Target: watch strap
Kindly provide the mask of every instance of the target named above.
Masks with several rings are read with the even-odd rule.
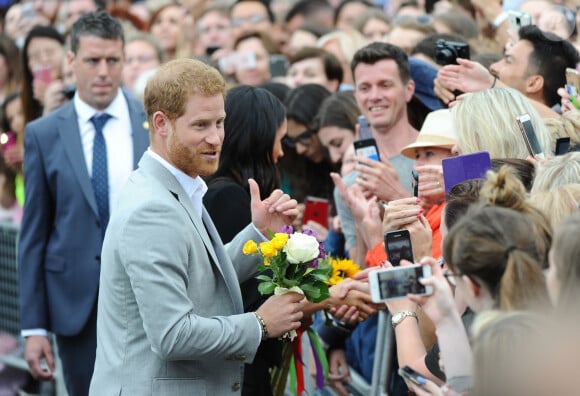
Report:
[[[394,330],[404,319],[405,319],[409,317],[414,317],[418,322],[418,316],[416,312],[412,311],[401,311],[394,314],[391,319],[391,323]]]

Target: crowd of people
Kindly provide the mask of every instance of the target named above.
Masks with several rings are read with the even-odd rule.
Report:
[[[576,341],[580,320],[575,310],[580,281],[578,266],[580,225],[580,33],[580,9],[573,0],[53,0],[3,1],[0,49],[0,220],[20,226],[18,249],[20,327],[29,374],[18,385],[27,392],[39,392],[60,363],[69,396],[116,394],[207,394],[281,395],[285,387],[272,379],[287,362],[280,336],[294,329],[312,327],[324,345],[328,366],[323,390],[313,383],[322,369],[303,347],[308,394],[350,395],[351,369],[371,384],[380,310],[389,310],[396,350],[384,380],[389,395],[560,395],[576,393]],[[363,271],[331,287],[329,299],[315,304],[294,293],[264,297],[258,291],[258,258],[241,254],[245,240],[264,240],[284,226],[313,232],[329,256],[356,262]],[[372,302],[369,279],[374,270],[392,268],[384,241],[386,232],[407,230],[415,263],[430,267],[431,277],[417,280],[432,290],[430,295],[415,295],[416,281],[405,299]],[[487,152],[491,163],[479,177],[450,185],[443,170],[447,158]],[[303,217],[308,198],[330,203],[322,223]],[[354,143],[371,138],[378,153],[374,159],[357,154]],[[408,366],[423,378],[417,383],[397,375],[397,368]],[[521,116],[534,129],[535,139],[527,143]]]

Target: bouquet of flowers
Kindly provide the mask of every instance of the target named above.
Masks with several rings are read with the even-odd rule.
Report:
[[[331,264],[327,261],[323,246],[318,242],[313,231],[294,232],[293,228],[288,226],[277,233],[271,233],[270,240],[258,244],[252,240],[247,241],[243,248],[243,253],[247,255],[259,254],[262,259],[258,267],[259,272],[270,270],[273,276],[261,274],[256,277],[261,281],[258,287],[259,292],[263,295],[274,294],[279,295],[289,292],[296,292],[302,294],[311,302],[319,302],[329,297],[329,286],[331,271]]]

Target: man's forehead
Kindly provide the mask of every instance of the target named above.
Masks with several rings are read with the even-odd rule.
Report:
[[[253,15],[259,14],[262,15],[267,15],[267,10],[265,6],[259,1],[243,1],[236,4],[232,10],[232,17],[240,16]]]
[[[366,63],[359,63],[354,70],[355,83],[359,83],[363,81],[374,80],[389,80],[400,79],[400,72],[397,63],[392,59],[383,59],[372,64]],[[372,72],[368,71],[372,68]]]

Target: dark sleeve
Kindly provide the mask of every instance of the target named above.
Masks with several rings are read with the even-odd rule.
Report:
[[[224,244],[229,242],[244,228],[251,222],[251,213],[250,196],[241,186],[233,182],[217,182],[210,185],[204,197],[204,204]]]

